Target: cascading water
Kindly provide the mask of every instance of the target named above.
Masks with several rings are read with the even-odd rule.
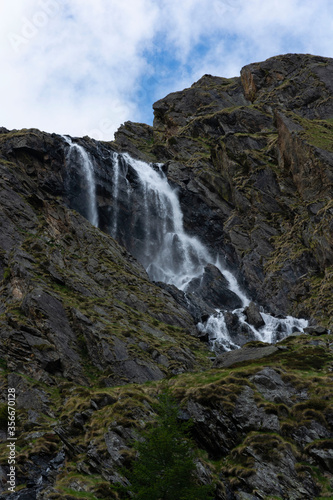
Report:
[[[113,191],[114,209],[112,225],[111,232],[111,236],[116,239],[117,237],[118,215],[118,198],[117,193],[118,195],[119,175],[119,163],[118,156],[115,152],[113,155]]]
[[[207,249],[201,244],[199,240],[186,234],[183,227],[183,216],[176,191],[170,187],[167,179],[162,170],[160,165],[156,165],[156,170],[144,162],[132,159],[128,154],[124,154],[123,158],[136,173],[139,181],[139,188],[142,194],[143,220],[138,222],[144,231],[143,239],[145,243],[138,258],[143,264],[152,280],[159,281],[174,285],[181,290],[185,290],[190,281],[202,274],[205,266],[212,261]]]
[[[183,225],[183,216],[176,189],[171,187],[161,165],[152,166],[142,161],[135,160],[127,154],[122,154],[122,160],[136,173],[138,181],[137,189],[141,190],[142,208],[142,216],[137,218],[137,223],[141,228],[143,242],[136,256],[145,267],[151,279],[173,285],[187,293],[203,276],[207,265],[215,266],[221,273],[227,282],[229,290],[239,299],[241,306],[232,311],[233,315],[237,317],[240,325],[255,339],[271,343],[290,335],[294,330],[302,331],[307,325],[307,321],[289,317],[282,319],[276,318],[267,313],[261,312],[264,325],[257,329],[246,321],[244,309],[251,301],[240,288],[235,277],[225,267],[220,257],[214,258],[203,244],[195,237],[186,234]],[[220,308],[204,323],[198,323],[198,329],[208,334],[213,346],[226,350],[237,348],[239,344],[233,340],[228,329],[223,311],[224,306],[222,302]],[[114,173],[114,196],[119,189],[121,181],[119,174]],[[114,170],[118,172],[118,158],[114,157]]]
[[[287,316],[286,318],[276,318],[261,311],[261,315],[265,323],[264,331],[259,330],[259,340],[266,342],[273,343],[292,334],[295,330],[299,331],[303,331],[308,325],[308,321],[303,319],[298,319],[291,316]]]
[[[98,228],[98,213],[97,206],[95,182],[94,173],[94,167],[90,159],[88,154],[82,146],[78,144],[72,142],[70,138],[66,136],[63,136],[64,139],[69,146],[69,149],[66,157],[66,161],[68,165],[75,164],[75,165],[79,164],[82,168],[82,172],[84,176],[87,186],[87,195],[88,201],[86,205],[87,212],[86,216],[90,223]]]
[[[243,293],[234,275],[229,271],[223,265],[219,257],[218,257],[215,264],[216,266],[225,277],[228,281],[230,290],[234,293],[240,298],[242,302],[242,306],[245,307],[249,305],[250,301],[247,296]]]
[[[199,301],[206,304],[211,313],[206,321],[197,323],[198,329],[208,337],[213,348],[217,350],[230,350],[239,347],[248,340],[254,339],[273,343],[289,335],[295,330],[302,331],[308,325],[307,321],[289,317],[283,319],[277,318],[261,311],[262,326],[256,328],[247,321],[246,308],[250,304],[250,300],[240,288],[235,277],[226,268],[220,256],[213,256],[199,239],[186,233],[183,224],[183,215],[178,198],[177,189],[172,188],[160,164],[150,165],[142,161],[135,160],[126,153],[122,154],[113,153],[110,159],[113,171],[112,180],[112,206],[110,210],[109,233],[123,244],[142,263],[151,279],[175,286],[184,293],[184,298],[188,300],[200,290]],[[94,179],[91,163],[87,154],[81,146],[72,143],[65,139],[71,147],[68,154],[68,161],[75,150],[80,156],[90,189],[89,196],[91,222],[98,225]],[[218,305],[209,304],[211,298],[204,293],[210,285],[209,276],[213,277],[214,283],[218,282],[218,287],[227,288]],[[233,323],[237,323],[237,334],[229,325]],[[218,288],[215,300],[220,297]]]

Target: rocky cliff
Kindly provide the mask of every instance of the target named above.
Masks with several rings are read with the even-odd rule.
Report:
[[[1,285],[0,316],[2,402],[0,408],[1,439],[5,442],[7,426],[6,387],[16,388],[18,422],[16,456],[17,491],[10,499],[126,498],[114,488],[117,482],[124,482],[119,467],[133,461],[132,439],[154,419],[154,402],[163,388],[168,387],[181,405],[180,419],[192,419],[197,456],[198,482],[214,482],[215,498],[232,500],[272,498],[295,499],[331,498],[333,482],[333,414],[332,395],[333,345],[328,329],[332,327],[333,235],[333,110],[332,87],[333,60],[306,55],[284,55],[244,67],[239,78],[227,79],[205,75],[189,89],[171,94],[154,104],[154,127],[128,122],[120,127],[113,143],[102,143],[86,138],[72,140],[88,153],[94,168],[99,229],[91,224],[87,204],[89,185],[80,171],[80,156],[68,160],[68,140],[36,130],[8,131],[0,128],[1,197],[0,266]],[[195,325],[215,306],[214,297],[221,297],[222,281],[216,278],[216,268],[208,267],[203,285],[193,282],[191,304],[175,287],[153,282],[136,258],[142,243],[142,227],[137,225],[127,207],[126,185],[115,200],[116,179],[112,167],[112,155],[125,151],[135,158],[160,164],[178,193],[187,234],[199,237],[214,255],[220,254],[253,300],[274,315],[290,315],[308,318],[312,326],[302,335],[296,333],[274,346],[252,341],[239,350],[214,357]],[[8,453],[4,446],[1,456],[2,496],[7,494]],[[128,168],[126,182],[133,187],[138,182],[134,171]],[[136,215],[144,211],[138,195],[133,201]],[[119,219],[116,242],[112,221],[116,212]],[[236,319],[229,311],[230,325]],[[230,309],[239,306],[231,301]]]
[[[243,68],[240,78],[226,79],[205,75],[189,89],[171,94],[154,104],[155,119],[153,128],[128,122],[119,129],[115,141],[123,148],[152,159],[166,162],[169,178],[180,186],[182,203],[189,229],[195,227],[200,230],[203,238],[226,252],[230,263],[238,269],[253,297],[276,313],[300,315],[314,317],[321,323],[332,325],[332,305],[330,287],[333,257],[332,250],[332,79],[333,63],[330,59],[300,55],[285,55]]]

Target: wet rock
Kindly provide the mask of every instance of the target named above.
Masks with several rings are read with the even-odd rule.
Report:
[[[257,306],[252,302],[251,301],[249,305],[245,308],[244,312],[245,316],[246,314],[247,322],[253,326],[257,329],[265,325],[265,323],[261,315]]]
[[[216,267],[210,264],[205,267],[203,275],[200,277],[192,279],[187,288],[186,292],[200,298],[212,308],[229,309],[233,310],[242,306],[242,303],[240,299],[235,293],[230,290],[228,281]]]
[[[231,339],[234,344],[238,346],[242,346],[250,341],[255,340],[255,337],[253,331],[250,326],[240,321],[238,315],[229,311],[223,312],[226,325]]]
[[[319,336],[328,334],[329,332],[327,329],[321,326],[311,326],[304,329],[305,334],[306,333],[313,336]]]
[[[87,383],[84,372],[90,362],[101,372],[109,367],[112,373],[120,373],[113,379],[121,383],[131,380],[148,380],[151,375],[154,379],[163,377],[170,366],[170,360],[161,351],[154,359],[143,352],[133,354],[125,338],[139,336],[132,341],[139,343],[141,334],[174,342],[173,335],[166,334],[167,326],[182,328],[186,335],[197,335],[195,323],[186,308],[177,303],[167,291],[162,291],[150,282],[142,265],[112,238],[91,226],[82,216],[66,207],[76,195],[67,182],[69,173],[66,169],[66,144],[59,136],[50,136],[34,130],[7,134],[1,138],[1,152],[7,159],[1,166],[3,183],[1,206],[3,229],[0,233],[0,270],[5,278],[0,311],[5,315],[13,300],[19,306],[0,324],[1,340],[8,342],[10,352],[1,341],[0,354],[10,358],[9,368],[50,383],[54,383],[54,377],[63,376]],[[76,141],[88,151],[96,168],[97,194],[101,228],[109,232],[107,211],[112,203],[113,174],[110,168],[114,150],[85,138]],[[147,322],[137,322],[137,312],[148,317]],[[122,230],[130,227],[124,214]],[[129,204],[125,188],[123,195],[124,206]],[[87,187],[80,177],[80,185],[86,194]],[[180,370],[186,370],[179,359],[176,364]],[[54,182],[62,185],[61,196],[57,197],[59,189]],[[126,172],[127,166],[122,163],[120,167],[121,173]],[[138,182],[131,171],[133,183]],[[122,370],[117,366],[126,361]],[[162,328],[155,328],[160,321]],[[7,165],[16,165],[14,170]],[[140,127],[134,127],[137,133]]]
[[[162,288],[168,291],[173,298],[184,308],[188,310],[191,315],[196,323],[203,322],[207,319],[209,315],[213,314],[216,311],[211,307],[203,300],[196,294],[184,292],[173,285],[168,284],[161,282],[155,283]]]

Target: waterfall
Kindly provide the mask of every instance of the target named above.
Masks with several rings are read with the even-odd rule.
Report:
[[[266,313],[262,312],[261,311],[261,315],[265,323],[265,327],[261,330],[259,330],[259,335],[262,337],[258,339],[265,342],[274,343],[277,341],[290,335],[295,331],[303,331],[308,325],[308,321],[303,319],[299,319],[289,316],[285,318],[276,318]]]
[[[218,256],[215,264],[216,266],[226,278],[229,284],[229,289],[233,292],[241,299],[243,307],[249,306],[250,302],[250,301],[248,297],[243,293],[234,275],[229,271],[223,265],[219,256]]]
[[[145,267],[151,279],[155,281],[162,281],[168,284],[172,284],[181,290],[186,290],[186,288],[193,279],[202,275],[205,266],[213,260],[208,251],[199,240],[186,234],[183,227],[183,216],[176,190],[169,185],[167,178],[163,172],[160,165],[156,165],[156,170],[146,163],[142,161],[132,159],[128,154],[124,154],[123,158],[134,170],[138,177],[142,194],[143,214],[142,226],[144,231],[144,247],[142,253],[138,257]]]
[[[199,323],[197,326],[199,330],[203,332],[208,334],[213,349],[220,344],[223,346],[223,350],[228,351],[240,347],[232,341],[231,337],[224,318],[223,312],[217,310],[216,314],[210,316],[205,324]]]
[[[217,351],[225,351],[237,348],[250,340],[258,340],[270,343],[274,343],[296,331],[303,331],[308,324],[307,320],[292,318],[276,318],[260,309],[260,314],[262,326],[256,328],[248,322],[247,309],[251,300],[241,288],[235,277],[226,267],[222,255],[212,255],[211,251],[195,236],[189,234],[184,230],[183,217],[177,190],[170,185],[161,164],[150,164],[131,158],[129,154],[111,153],[107,168],[112,167],[112,174],[107,170],[112,184],[110,191],[112,202],[108,210],[109,221],[107,225],[109,233],[130,251],[144,266],[151,280],[175,286],[184,293],[184,300],[189,304],[189,310],[197,308],[209,311],[207,321],[197,323],[197,329],[207,336],[213,349]],[[70,147],[67,156],[67,162],[81,169],[87,186],[85,203],[76,200],[83,197],[80,191],[71,205],[85,215],[93,225],[98,226],[98,217],[93,164],[83,147],[64,137]]]
[[[241,289],[235,277],[225,266],[220,256],[214,257],[199,239],[186,233],[183,224],[183,216],[176,188],[171,187],[166,176],[163,172],[161,164],[150,165],[144,162],[132,158],[126,153],[119,156],[137,175],[136,188],[139,192],[138,197],[141,208],[136,214],[136,225],[134,229],[136,242],[141,238],[141,243],[130,249],[144,266],[148,274],[153,281],[160,281],[174,285],[189,296],[194,289],[202,284],[207,266],[213,266],[218,269],[225,280],[229,290],[237,299],[241,306],[231,310],[233,321],[237,322],[239,332],[245,332],[249,339],[254,339],[270,343],[274,343],[296,331],[302,331],[309,323],[305,320],[289,317],[281,319],[261,311],[263,326],[256,328],[247,322],[246,318],[245,309],[250,303],[250,299]],[[244,338],[239,340],[243,333],[235,335],[229,331],[226,321],[226,313],[222,302],[215,313],[211,314],[207,321],[197,325],[198,329],[207,334],[210,340],[212,347],[221,350],[229,350],[237,348],[244,342]],[[119,189],[119,157],[114,156],[114,192]],[[114,226],[118,223],[113,221]],[[115,209],[114,215],[118,213]]]
[[[87,191],[86,216],[90,223],[98,228],[98,215],[96,195],[96,190],[94,174],[94,167],[92,162],[90,159],[88,154],[84,148],[80,145],[72,142],[70,138],[66,136],[62,136],[69,146],[69,149],[66,157],[66,161],[69,166],[73,163],[80,166],[87,186]]]
[[[119,177],[119,161],[118,156],[115,152],[112,157],[113,159],[113,197],[114,209],[112,219],[112,223],[111,236],[116,239],[117,235],[118,221],[118,199]]]

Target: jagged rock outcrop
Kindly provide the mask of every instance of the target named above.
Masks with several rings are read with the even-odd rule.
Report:
[[[116,136],[116,143],[148,158],[165,160],[169,178],[181,187],[180,195],[187,231],[198,227],[200,237],[218,251],[226,255],[229,265],[239,270],[239,278],[244,280],[254,299],[276,314],[291,314],[313,317],[331,327],[332,307],[329,290],[332,277],[332,171],[332,90],[331,75],[333,71],[332,59],[307,55],[289,54],[246,66],[242,70],[240,78],[226,79],[206,75],[188,89],[172,94],[154,104],[155,120],[147,141],[147,128],[140,144],[141,127],[127,123],[120,128]]]
[[[333,90],[332,79],[333,71],[331,59],[317,56],[298,54],[289,54],[271,58],[263,62],[250,64],[241,70],[241,79],[245,96],[249,101],[262,103],[268,107],[276,107],[277,103],[286,109],[297,113],[306,118],[312,119],[316,118],[320,119],[331,118],[333,113],[332,94]]]
[[[197,467],[199,482],[215,482],[215,500],[278,498],[308,500],[329,497],[332,491],[333,407],[333,348],[332,341],[333,219],[332,196],[333,162],[332,87],[333,59],[291,54],[243,67],[240,78],[227,79],[205,75],[189,89],[171,94],[155,104],[154,127],[128,122],[121,126],[113,143],[100,143],[87,137],[74,140],[88,152],[94,168],[100,230],[86,221],[88,187],[77,158],[68,169],[68,144],[63,138],[34,130],[10,131],[0,128],[0,290],[0,440],[6,441],[7,422],[6,387],[16,388],[17,432],[17,483],[23,490],[8,496],[9,500],[128,497],[115,489],[117,483],[128,486],[121,469],[134,461],[133,440],[156,419],[154,404],[161,391],[168,389],[180,405],[179,419],[193,421],[192,434],[198,456]],[[118,171],[126,173],[126,182],[118,189],[117,206],[114,198],[115,176],[111,168],[113,155],[122,150],[139,159],[163,163],[163,170],[178,191],[187,234],[199,237],[215,257],[221,254],[254,300],[244,312],[249,324],[259,328],[263,317],[257,303],[276,314],[291,314],[311,318],[311,324],[304,334],[297,332],[274,346],[251,341],[241,349],[215,355],[206,347],[207,335],[197,331],[196,323],[204,322],[222,300],[225,310],[225,321],[232,338],[244,345],[250,338],[250,330],[232,310],[240,305],[217,267],[208,264],[200,282],[195,278],[186,294],[172,285],[153,283],[133,255],[142,245],[142,230],[128,210],[127,181],[133,189],[139,184],[137,172],[120,162]],[[0,471],[0,495],[6,493],[7,454],[3,446]],[[120,215],[117,236],[123,247],[110,237],[110,212]],[[142,211],[139,195],[132,196],[136,214]]]

